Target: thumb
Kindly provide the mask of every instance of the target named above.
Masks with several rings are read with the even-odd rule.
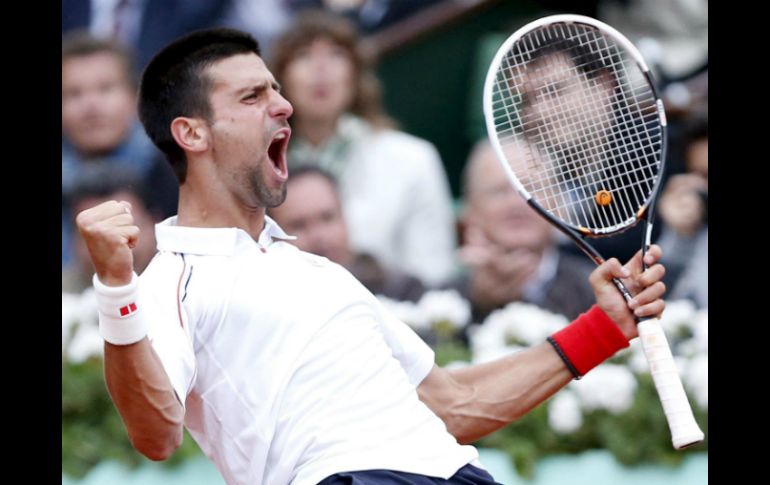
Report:
[[[590,279],[593,286],[599,286],[607,282],[611,282],[613,278],[626,278],[631,275],[630,271],[626,268],[622,266],[620,262],[615,258],[610,258],[600,265],[596,270],[591,273]]]

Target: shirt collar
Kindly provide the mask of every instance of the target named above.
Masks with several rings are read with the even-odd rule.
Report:
[[[182,253],[216,256],[229,256],[233,255],[239,242],[254,244],[254,240],[246,231],[235,227],[209,228],[182,226],[177,225],[177,216],[173,216],[155,225],[155,231],[158,250]],[[275,221],[268,216],[265,216],[265,226],[258,237],[257,244],[266,247],[277,241],[293,240],[297,238],[286,234]]]

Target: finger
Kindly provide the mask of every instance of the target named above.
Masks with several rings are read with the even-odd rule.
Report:
[[[118,202],[123,205],[125,207],[126,211],[126,212],[130,214],[132,211],[132,204],[128,201],[122,200]]]
[[[642,306],[634,310],[634,314],[638,317],[659,317],[665,309],[665,303],[662,299],[658,299],[650,303]]]
[[[132,225],[130,226],[124,226],[120,228],[120,232],[122,237],[124,237],[129,248],[135,248],[139,240],[140,232],[139,226]]]
[[[101,221],[95,222],[79,229],[81,234],[86,241],[91,240],[98,240],[109,241],[120,235],[119,229],[123,227],[134,226],[133,216],[126,213],[122,213]]]
[[[77,226],[81,229],[88,229],[93,225],[111,217],[121,214],[131,213],[131,204],[126,201],[119,201],[112,200],[103,203],[81,212],[77,215],[76,220]]]
[[[125,222],[132,216],[125,214],[114,218],[123,218],[123,224],[119,225],[112,224],[107,221],[93,225],[83,233],[84,239],[89,248],[108,247],[114,248],[126,243],[133,248],[138,240],[140,231],[139,227],[130,222],[130,223]]]
[[[656,264],[652,266],[636,279],[638,283],[642,288],[646,288],[661,280],[666,275],[666,270],[664,266],[660,264]]]
[[[656,263],[662,256],[662,251],[659,245],[653,244],[646,250],[644,260],[648,267]],[[626,268],[633,274],[637,274],[642,273],[642,250],[638,250],[634,255],[624,266]]]
[[[603,281],[610,281],[614,278],[625,278],[631,275],[629,270],[621,265],[619,261],[615,258],[611,258],[600,265],[591,274],[589,278],[590,282],[595,286]]]
[[[134,225],[134,220],[133,216],[129,213],[121,213],[105,219],[102,223],[105,227],[120,227],[130,225]]]
[[[120,214],[131,213],[132,207],[128,201],[120,201],[112,200],[95,207],[95,214],[101,219],[105,219]]]
[[[647,250],[645,254],[644,261],[648,266],[652,266],[661,259],[663,253],[661,247],[656,244],[652,244]]]
[[[660,298],[665,294],[666,288],[664,283],[659,281],[637,294],[629,301],[628,306],[633,310],[635,310],[651,303]]]

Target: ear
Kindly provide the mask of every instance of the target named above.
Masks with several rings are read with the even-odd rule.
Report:
[[[206,151],[209,147],[209,132],[208,128],[203,120],[197,118],[177,117],[171,122],[171,132],[174,139],[179,146],[186,152],[200,153]]]

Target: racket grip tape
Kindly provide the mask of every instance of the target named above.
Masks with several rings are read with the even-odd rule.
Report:
[[[670,347],[662,328],[657,319],[641,319],[638,325],[638,329],[644,353],[650,367],[651,374],[671,432],[674,449],[682,449],[702,441],[704,436],[695,419],[676,367]]]

